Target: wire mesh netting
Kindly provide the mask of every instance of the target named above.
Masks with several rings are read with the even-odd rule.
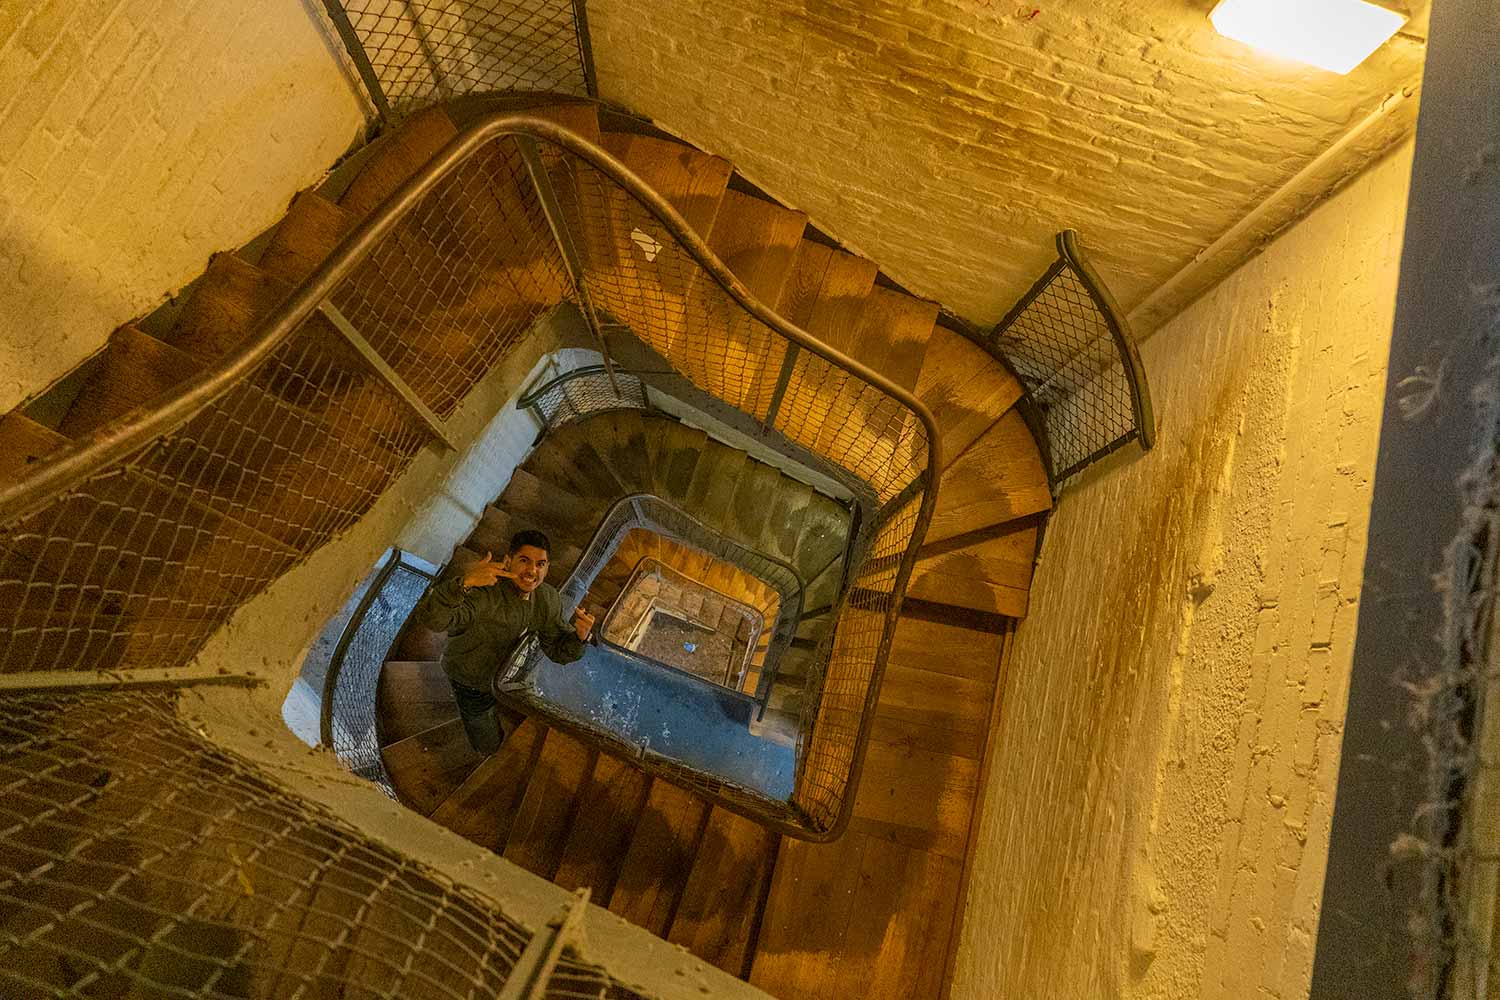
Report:
[[[1076,245],[1059,239],[1063,255],[993,332],[993,344],[1011,364],[1040,415],[1045,430],[1050,477],[1055,493],[1071,475],[1130,441],[1140,439],[1149,448],[1151,434],[1149,396],[1122,323],[1078,260]]]
[[[650,409],[649,391],[638,373],[616,369],[612,373],[604,366],[585,366],[557,377],[517,401],[517,408],[531,408],[548,431],[590,415],[621,408]]]
[[[433,578],[430,573],[403,560],[401,551],[395,550],[348,622],[328,666],[323,701],[324,720],[323,739],[353,772],[376,783],[393,799],[397,798],[381,757],[376,718],[377,692],[383,666],[393,642]]]
[[[0,714],[0,996],[180,997],[407,996],[468,998],[497,995],[516,966],[531,936],[489,900],[453,883],[436,871],[369,839],[323,808],[286,790],[249,762],[206,741],[179,713],[177,691],[10,693]],[[569,956],[560,964],[548,997],[633,997],[600,970]]]
[[[575,4],[570,0],[520,0],[480,2],[473,0],[343,0],[342,5],[394,115],[400,117],[436,103],[464,95],[511,91],[551,92],[583,96],[589,93],[588,72]]]

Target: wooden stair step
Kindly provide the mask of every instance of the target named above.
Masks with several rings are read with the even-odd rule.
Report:
[[[779,849],[749,981],[774,996],[831,998],[841,962],[844,933],[853,916],[857,881],[850,875],[860,871],[866,837],[846,835],[826,845],[785,839]]]
[[[879,268],[870,260],[805,239],[798,246],[792,272],[777,305],[778,311],[788,320],[829,345],[851,345],[865,309],[865,300],[872,290]],[[824,427],[830,423],[834,400],[826,397],[824,377],[829,374],[829,366],[820,359],[800,357],[796,371],[803,377],[792,380],[778,412],[776,426],[796,442],[813,449]],[[774,382],[764,387],[757,415],[765,415]],[[777,348],[776,373],[779,378],[781,350]]]
[[[915,389],[940,309],[938,303],[921,300],[892,289],[876,287],[868,295],[848,353],[906,390]]]
[[[665,936],[671,926],[683,890],[688,880],[709,813],[709,806],[696,796],[664,780],[655,780],[652,785],[623,862],[609,904],[612,913],[657,935]]]
[[[908,597],[983,612],[1001,614],[1016,618],[1025,617],[1035,556],[1038,528],[1033,518],[1024,520],[1000,535],[937,554],[919,558],[914,567],[907,593]]]
[[[792,562],[805,582],[811,583],[833,562],[839,558],[848,546],[848,533],[851,526],[850,514],[839,503],[815,493],[804,510],[802,529],[794,550]],[[806,607],[813,608],[821,605],[804,602]]]
[[[381,748],[383,761],[401,802],[423,816],[428,816],[459,787],[485,757],[470,746],[460,719],[454,718],[445,723]]]
[[[696,465],[686,498],[685,509],[711,530],[726,532],[733,510],[733,502],[739,479],[752,462],[746,454],[710,439],[705,445]]]
[[[806,582],[804,593],[804,606],[810,611],[833,604],[839,596],[839,588],[843,582],[843,569],[842,560],[836,557],[823,571],[810,579],[804,578]]]
[[[231,253],[216,254],[165,338],[172,346],[195,359],[200,366],[231,352],[291,294],[294,286]],[[309,318],[279,352],[284,364],[259,366],[252,377],[258,385],[290,403],[314,409],[332,406],[329,394],[336,380],[368,377],[363,362],[332,325],[318,313]]]
[[[581,497],[555,484],[543,480],[523,467],[516,469],[496,504],[518,516],[523,516],[542,526],[544,531],[572,534],[581,530],[591,535],[607,506],[599,500]]]
[[[587,498],[605,507],[626,492],[625,487],[611,472],[589,438],[588,421],[564,426],[553,433],[531,453],[523,465],[526,470],[543,481],[555,484],[581,497]]]
[[[646,436],[646,423],[639,411],[623,410],[588,422],[589,426],[596,429],[595,447],[607,463],[612,474],[628,493],[652,493],[655,489],[655,469],[645,461],[647,445]]]
[[[603,147],[641,178],[651,188],[664,196],[696,233],[705,234],[711,231],[733,167],[727,160],[670,140],[627,133],[605,133],[602,138]]]
[[[372,152],[369,160],[339,200],[340,206],[356,217],[363,217],[391,194],[457,135],[457,130],[444,109],[434,106],[408,118],[398,130],[381,139],[379,148]]]
[[[704,432],[678,423],[664,425],[660,453],[656,465],[656,480],[660,496],[679,507],[685,507],[694,481],[696,469],[710,440]]]
[[[734,976],[747,976],[754,943],[752,937],[766,897],[779,837],[753,821],[715,806],[707,824],[667,938]]]
[[[311,275],[356,225],[359,218],[341,206],[313,191],[303,191],[295,197],[287,213],[273,233],[257,264],[263,272],[291,285],[296,285]]]
[[[548,731],[541,751],[532,770],[524,796],[515,813],[503,854],[506,859],[546,879],[553,877],[561,860],[580,795],[594,767],[596,752],[568,734],[554,729]]]
[[[1052,502],[1047,475],[1034,439],[1019,412],[1012,410],[951,463],[940,479],[937,503],[926,538],[929,544],[1049,509]]]
[[[484,760],[430,815],[433,821],[496,853],[504,851],[512,824],[519,811],[531,777],[549,730],[537,721],[527,719],[507,738],[496,753]]]
[[[591,888],[591,902],[607,907],[652,783],[652,778],[617,757],[600,752],[587,786],[582,793],[554,880],[558,884],[571,891],[585,886]]]
[[[377,684],[376,715],[380,722],[380,737],[382,745],[389,745],[441,725],[457,717],[458,711],[449,682],[438,660],[388,660],[383,665]]]
[[[111,336],[97,366],[91,373],[59,425],[59,431],[69,438],[80,438],[135,408],[162,397],[202,367],[187,354],[129,325],[118,328]]]
[[[811,486],[782,475],[776,485],[768,515],[764,518],[761,530],[751,546],[757,550],[795,566],[796,548],[805,520],[807,508],[812,504],[816,492]]]
[[[66,446],[69,442],[67,437],[27,417],[18,411],[12,411],[0,417],[0,481],[18,482],[26,478],[35,465]]]
[[[742,473],[737,476],[729,510],[724,521],[725,534],[750,548],[765,552],[762,542],[776,508],[776,501],[783,487],[791,482],[773,467],[754,460],[746,462]]]
[[[946,461],[950,463],[1006,413],[1020,397],[1022,392],[1019,382],[987,352],[964,336],[941,325],[933,327],[915,392],[934,415]]]

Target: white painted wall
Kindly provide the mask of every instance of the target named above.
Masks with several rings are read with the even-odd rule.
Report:
[[[1409,144],[1373,168],[1141,346],[1158,413],[1158,445],[1147,456],[1129,448],[1069,487],[1048,527],[1028,617],[1019,627],[1007,676],[955,976],[955,997],[970,1000],[1294,998],[1307,996],[1347,694],[1411,159]]]
[[[337,43],[322,24],[321,4],[307,0],[260,0],[252,4],[205,0],[164,3],[159,0],[8,0],[0,5],[0,339],[0,413],[43,388],[100,348],[115,327],[149,311],[202,272],[211,253],[240,246],[278,220],[296,192],[318,181],[339,156],[362,138],[366,110],[356,82],[347,72]]]

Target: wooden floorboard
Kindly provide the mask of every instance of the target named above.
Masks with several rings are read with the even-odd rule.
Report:
[[[591,901],[600,906],[608,906],[623,862],[650,789],[650,777],[616,757],[600,752],[587,787],[580,797],[577,811],[553,881],[572,891],[585,886],[591,889]]]
[[[595,752],[574,738],[557,730],[550,730],[534,767],[524,795],[512,822],[503,854],[506,859],[546,879],[553,878],[559,864],[573,817],[578,796],[593,769]]]
[[[776,835],[756,823],[715,806],[701,841],[667,939],[683,946],[697,956],[736,976],[745,974],[767,882],[774,862]]]
[[[665,935],[670,927],[683,889],[689,876],[708,812],[706,804],[700,799],[665,781],[657,780],[653,785],[634,833],[609,905],[611,912],[658,935]]]

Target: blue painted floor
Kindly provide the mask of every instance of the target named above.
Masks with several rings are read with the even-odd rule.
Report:
[[[589,646],[582,660],[562,667],[542,657],[530,681],[538,695],[617,733],[630,742],[693,767],[708,771],[777,799],[787,799],[793,791],[796,755],[791,747],[756,737],[748,729],[753,704],[750,700],[667,667],[616,653],[607,647]]]

